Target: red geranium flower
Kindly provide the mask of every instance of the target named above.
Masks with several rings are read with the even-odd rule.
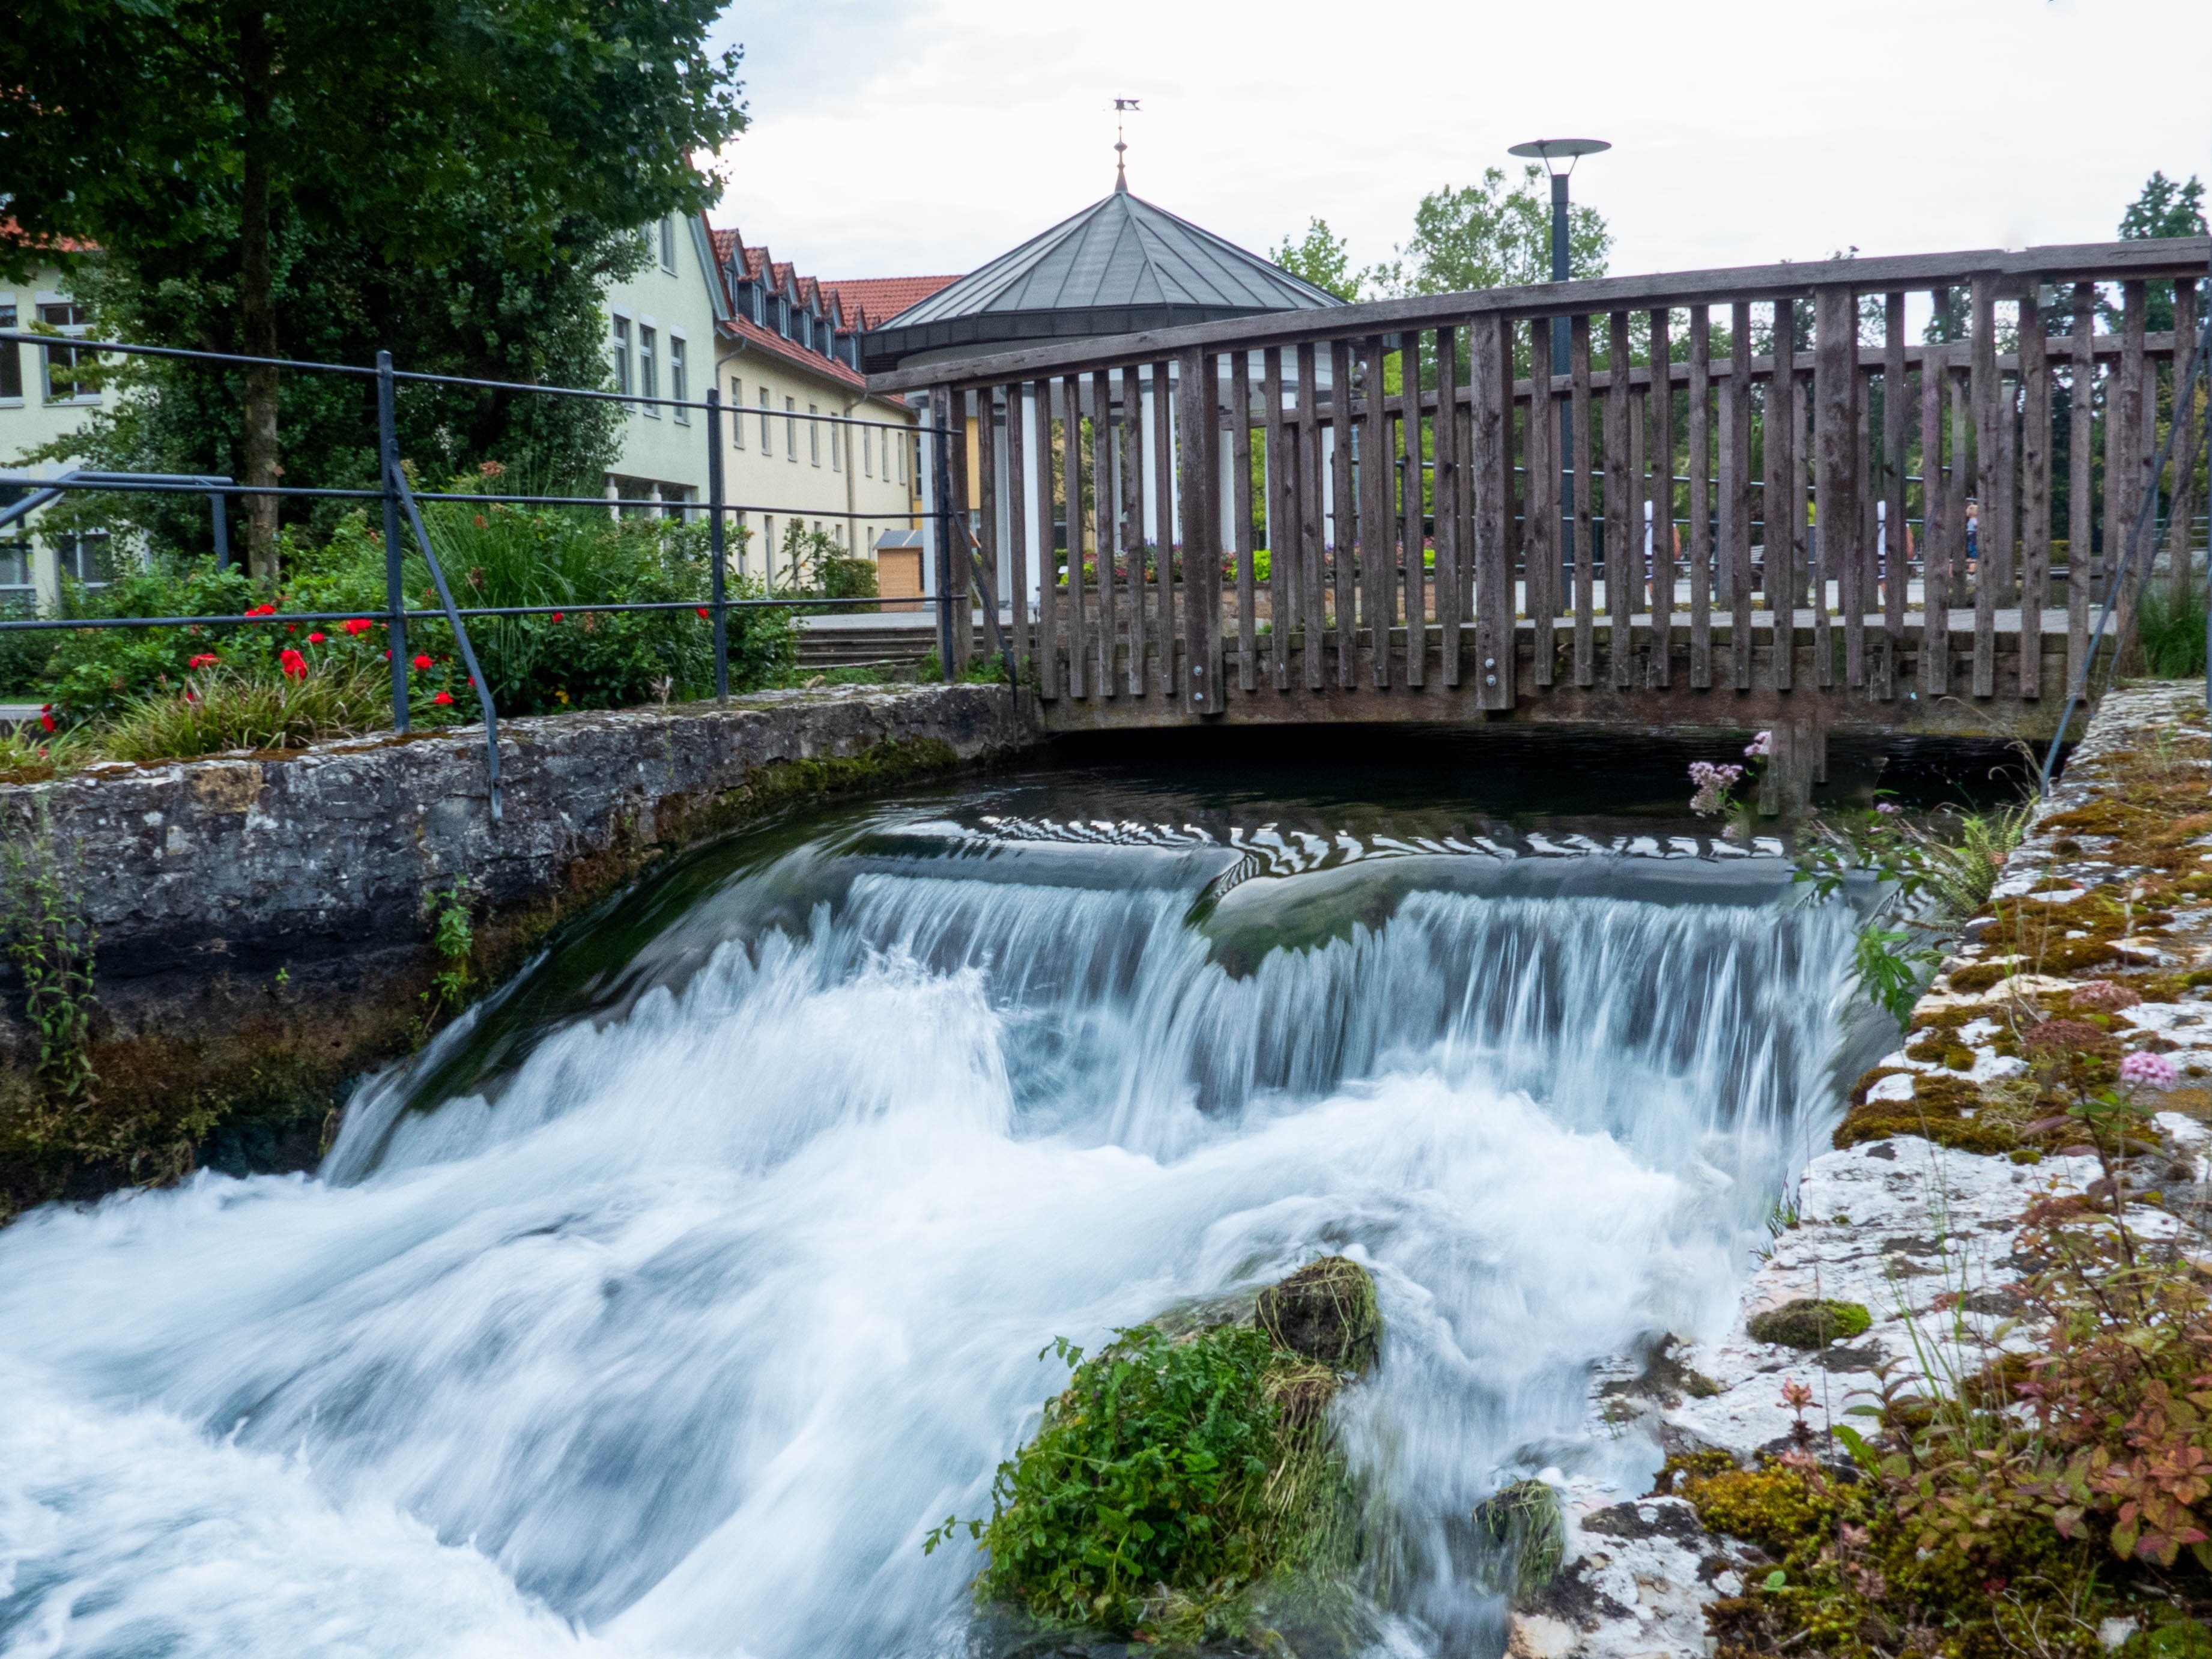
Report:
[[[50,733],[57,730],[57,725],[50,712],[42,711],[40,717],[40,723],[44,731]]]
[[[196,670],[216,665],[220,660],[219,656],[214,653],[200,653],[190,659],[188,667]]]
[[[308,638],[310,643],[322,644],[326,641],[326,636],[320,631],[310,632]]]
[[[356,618],[345,621],[340,624],[341,629],[349,635],[356,636],[368,630],[374,624],[368,619]]]
[[[705,606],[698,606],[696,613],[702,619],[709,617],[710,613],[708,608]]]
[[[563,613],[560,611],[554,611],[550,618],[551,622],[557,623],[563,620]]]
[[[453,701],[450,692],[441,690],[430,699],[434,705],[450,705]]]
[[[289,678],[305,678],[309,669],[304,656],[295,648],[287,647],[279,653],[280,666],[283,673]]]
[[[417,654],[412,660],[412,667],[417,671],[426,671],[433,666],[433,659],[427,654]]]

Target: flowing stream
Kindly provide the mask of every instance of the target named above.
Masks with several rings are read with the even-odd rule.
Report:
[[[1639,1487],[1658,1460],[1644,1441],[1590,1431],[1590,1368],[1661,1334],[1723,1324],[1778,1193],[1831,1122],[1845,1036],[1850,912],[1801,905],[1778,849],[1716,842],[1679,817],[1570,816],[1455,775],[1420,800],[1112,771],[1042,774],[827,812],[712,848],[598,916],[420,1057],[362,1085],[319,1176],[225,1179],[33,1214],[0,1234],[0,1655],[748,1655],[758,1659],[966,1653],[974,1638],[966,1544],[924,1557],[922,1534],[946,1514],[987,1514],[988,1482],[1066,1374],[1039,1350],[1061,1334],[1085,1345],[1185,1300],[1257,1286],[1333,1250],[1374,1271],[1387,1327],[1382,1367],[1334,1409],[1377,1518],[1377,1651],[1494,1655],[1502,1615],[1469,1568],[1468,1512],[1501,1482],[1551,1467]]]

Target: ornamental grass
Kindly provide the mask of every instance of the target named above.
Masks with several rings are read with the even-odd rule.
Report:
[[[283,750],[392,726],[390,683],[380,665],[332,662],[271,678],[217,665],[190,676],[181,689],[140,695],[88,737],[106,758],[135,763],[179,759],[234,750]]]

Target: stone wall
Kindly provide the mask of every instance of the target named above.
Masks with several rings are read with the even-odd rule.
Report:
[[[2095,981],[2118,1048],[2165,1054],[2180,1076],[2153,1121],[2159,1145],[2127,1172],[2128,1190],[2149,1195],[2128,1214],[2137,1237],[2171,1241],[2195,1257],[2212,1243],[2212,770],[2201,687],[2160,685],[2107,694],[2066,772],[2006,865],[1992,901],[1916,1006],[1905,1043],[1859,1080],[1831,1149],[1809,1162],[1782,1228],[1724,1333],[1620,1361],[1600,1376],[1590,1402],[1594,1433],[1638,1425],[1670,1454],[1723,1451],[1742,1466],[1790,1449],[1796,1413],[1782,1392],[1794,1380],[1812,1390],[1813,1455],[1849,1469],[1827,1427],[1880,1385],[1880,1367],[1919,1376],[1936,1352],[1957,1376],[1972,1375],[1996,1346],[2034,1346],[2038,1333],[2013,1326],[2018,1281],[2033,1267],[2015,1243],[2030,1205],[2083,1194],[2101,1174],[2099,1161],[2017,1133],[2035,1091],[2008,1087],[2026,1073],[2019,1037]],[[1511,1659],[1705,1659],[1713,1649],[1704,1613],[1717,1599],[1741,1596],[1776,1565],[1747,1543],[1707,1534],[1682,1497],[1610,1491],[1588,1480],[1559,1481],[1567,1534],[1563,1572],[1514,1612]],[[1760,1316],[1803,1299],[1844,1300],[1868,1310],[1869,1328],[1808,1347],[1759,1339],[1777,1334]],[[2026,951],[2009,940],[2023,907],[2048,907],[2055,923]]]
[[[95,1064],[104,1112],[153,1112],[172,1164],[206,1113],[251,1109],[295,1124],[349,1073],[419,1041],[430,973],[431,894],[461,890],[476,924],[475,975],[495,981],[550,927],[677,850],[791,800],[1010,754],[1036,740],[1034,705],[998,686],[960,685],[787,691],[666,708],[514,720],[501,725],[502,821],[491,822],[482,728],[364,738],[295,753],[219,757],[160,765],[101,764],[43,785],[0,786],[0,833],[11,848],[50,850],[99,935]],[[15,978],[0,981],[0,1166],[9,1160],[4,1115],[36,1062]]]

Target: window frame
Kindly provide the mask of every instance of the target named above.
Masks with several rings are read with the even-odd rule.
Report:
[[[810,464],[817,470],[822,465],[822,447],[818,404],[810,401],[807,406],[809,434]]]
[[[661,270],[668,275],[677,274],[675,219],[673,215],[664,217],[660,223],[659,243],[659,260]]]
[[[684,404],[688,398],[687,382],[686,341],[683,334],[672,329],[668,333],[668,355],[670,396],[678,401],[672,411],[676,423],[690,424],[690,411]]]
[[[639,395],[648,399],[656,398],[659,396],[657,358],[658,328],[640,319],[637,330],[639,353]],[[659,418],[660,412],[657,404],[648,402],[641,406],[643,413],[650,418]]]
[[[744,432],[746,410],[744,401],[742,377],[732,374],[730,378],[729,401],[732,411],[732,448],[742,451],[745,448]]]
[[[625,313],[615,312],[611,314],[611,331],[615,343],[616,389],[618,394],[626,397],[634,394],[635,383],[631,356],[632,349],[632,321]]]

